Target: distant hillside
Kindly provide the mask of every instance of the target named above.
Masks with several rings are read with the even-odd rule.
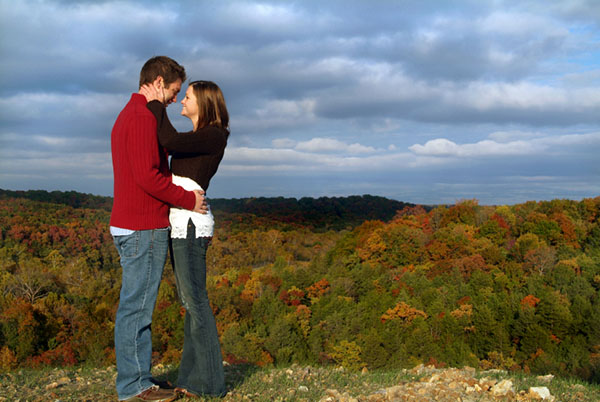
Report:
[[[315,228],[338,229],[357,226],[366,220],[378,220],[387,221],[393,218],[396,212],[406,207],[416,205],[377,196],[363,195],[362,196],[310,198],[306,197],[300,199],[279,197],[267,197],[233,199],[211,198],[210,203],[214,214],[227,220],[236,215],[242,214],[246,215],[250,214],[257,218],[264,218],[284,224],[298,224]],[[113,201],[112,197],[106,197],[72,191],[65,192],[59,191],[50,192],[42,190],[16,191],[0,189],[0,199],[17,198],[23,198],[37,201],[68,205],[74,208],[83,208],[111,210]]]
[[[112,197],[99,196],[90,194],[81,193],[73,191],[54,191],[50,192],[43,190],[39,190],[17,191],[0,189],[0,200],[11,198],[22,198],[36,201],[67,205],[76,208],[103,209],[107,211],[111,210],[113,201]]]
[[[207,254],[207,289],[219,332],[224,359],[231,365],[284,366],[293,364],[342,367],[346,370],[395,370],[424,365],[518,371],[576,378],[600,384],[600,197],[580,201],[556,200],[495,207],[478,205],[475,199],[427,210],[418,206],[403,209],[387,222],[369,220],[347,231],[353,217],[372,218],[373,211],[385,210],[387,200],[366,196],[339,199],[299,200],[274,199],[232,200],[218,211],[216,232]],[[81,364],[100,367],[114,364],[113,325],[120,285],[119,257],[107,227],[110,213],[104,209],[81,208],[20,198],[4,198],[0,204],[0,372],[18,369]],[[173,270],[165,269],[153,319],[153,346],[157,363],[167,364],[179,361],[184,328]],[[301,384],[318,392],[307,400],[322,399],[322,385]],[[561,400],[586,400],[566,398],[550,384],[549,389]],[[69,383],[61,375],[54,383]],[[0,395],[8,394],[0,385]]]

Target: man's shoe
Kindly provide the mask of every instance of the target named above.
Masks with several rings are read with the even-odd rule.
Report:
[[[126,402],[146,401],[161,402],[170,402],[175,400],[178,396],[173,390],[163,389],[155,385],[133,397],[126,400]]]

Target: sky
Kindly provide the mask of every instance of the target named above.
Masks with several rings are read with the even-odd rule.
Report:
[[[189,78],[215,81],[223,90],[229,110],[231,134],[225,155],[206,195],[213,198],[276,197],[326,197],[370,194],[418,204],[447,204],[473,198],[483,205],[514,204],[532,200],[579,199],[600,196],[600,2],[596,0],[529,1],[476,0],[450,1],[439,0],[167,1],[134,1],[0,0],[0,188],[16,190],[36,189],[70,191],[112,196],[113,182],[109,135],[116,117],[138,87],[139,71],[147,58],[167,54],[184,66]],[[167,109],[173,123],[181,131],[191,130],[191,122],[181,115],[181,97]]]

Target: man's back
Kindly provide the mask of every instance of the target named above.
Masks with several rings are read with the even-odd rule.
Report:
[[[194,209],[195,196],[172,184],[166,153],[159,146],[156,134],[156,121],[153,115],[146,107],[146,97],[133,93],[131,99],[119,115],[114,125],[111,135],[111,143],[114,177],[114,200],[110,225],[116,227],[133,230],[145,230],[169,227],[168,216],[169,204],[181,206],[187,209]]]

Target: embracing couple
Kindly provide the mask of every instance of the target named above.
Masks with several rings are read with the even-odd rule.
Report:
[[[186,76],[185,69],[170,57],[158,56],[147,61],[141,70],[139,92],[133,94],[115,122],[111,136],[111,146],[114,176],[114,201],[110,223],[110,230],[120,257],[122,272],[120,299],[115,322],[115,345],[117,365],[116,386],[119,400],[136,401],[172,401],[180,394],[189,397],[204,395],[224,395],[225,388],[222,358],[215,321],[206,292],[206,251],[213,234],[214,220],[204,196],[223,156],[229,134],[227,109],[221,89],[211,81],[195,81],[190,83],[182,101],[182,114],[191,120],[194,130],[179,134],[167,118],[166,107],[175,101]],[[183,352],[175,389],[161,388],[151,374],[151,321],[169,245],[170,246],[179,298],[186,309]],[[171,170],[168,165],[168,154],[171,154]]]

